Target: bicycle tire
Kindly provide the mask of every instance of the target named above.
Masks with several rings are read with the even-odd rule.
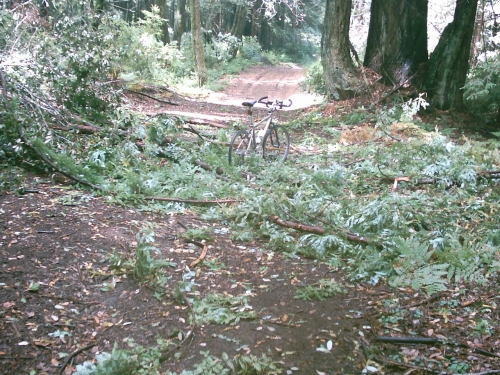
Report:
[[[236,165],[242,165],[246,156],[248,156],[248,151],[253,149],[252,140],[246,130],[238,130],[233,136],[230,143],[228,157],[229,164]]]
[[[288,155],[289,150],[290,146],[290,139],[288,131],[283,127],[279,125],[272,124],[269,130],[266,134],[263,140],[263,155],[265,160],[272,161],[285,161]]]

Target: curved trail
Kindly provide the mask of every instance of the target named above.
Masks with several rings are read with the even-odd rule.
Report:
[[[295,109],[304,108],[313,105],[320,104],[322,100],[321,96],[306,93],[301,88],[301,82],[305,79],[306,71],[298,66],[282,65],[276,66],[253,66],[241,72],[238,76],[231,79],[226,89],[221,93],[213,93],[205,100],[211,103],[241,106],[242,101],[249,100],[255,100],[266,95],[272,100],[276,99],[281,100],[291,99],[293,103],[291,110]]]

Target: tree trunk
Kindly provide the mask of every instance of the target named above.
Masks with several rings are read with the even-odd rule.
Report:
[[[234,20],[231,30],[231,35],[232,35],[240,39],[242,38],[245,29],[247,17],[247,6],[245,5],[237,5]]]
[[[330,98],[337,100],[342,100],[350,98],[360,91],[364,91],[364,87],[359,74],[354,65],[350,55],[349,30],[352,0],[327,0],[321,44],[321,58],[324,71],[325,82]]]
[[[191,30],[192,34],[194,55],[196,68],[200,87],[206,84],[208,79],[206,66],[205,65],[205,61],[203,45],[203,40],[201,26],[201,22],[200,5],[199,0],[190,0],[191,18]]]
[[[262,0],[256,0],[254,3],[252,10],[251,26],[251,30],[250,34],[252,37],[256,37],[259,39],[260,34],[261,30],[261,25],[263,17],[263,13],[261,8],[262,6]]]
[[[162,19],[162,35],[161,39],[162,41],[165,45],[170,43],[170,39],[168,27],[168,23],[167,4],[167,0],[158,0],[157,3],[158,6],[160,11],[160,14],[159,14]]]
[[[373,0],[371,7],[371,13],[367,47],[363,64],[382,75],[384,83],[395,85],[403,83],[418,70],[421,65],[427,61],[427,16],[428,0]]]
[[[436,48],[430,57],[424,82],[424,87],[432,104],[435,108],[444,110],[454,108],[459,110],[463,108],[463,92],[462,87],[464,86],[469,66],[469,58],[478,0],[457,0],[455,12],[453,21],[446,26]]]
[[[470,60],[469,62],[471,67],[475,67],[477,64],[479,55],[482,50],[486,50],[484,46],[481,46],[482,42],[483,35],[484,21],[486,0],[480,0],[477,13],[476,18],[471,47]]]
[[[177,43],[178,47],[180,48],[182,36],[186,29],[187,18],[186,13],[186,0],[177,0],[177,4],[174,17],[174,23],[173,38]]]

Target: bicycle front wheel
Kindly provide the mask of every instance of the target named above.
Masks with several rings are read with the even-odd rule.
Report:
[[[246,156],[248,155],[252,148],[252,141],[247,131],[243,130],[238,130],[233,136],[230,143],[228,157],[229,164],[238,165],[242,165]]]
[[[283,161],[287,158],[290,146],[290,140],[288,131],[283,127],[279,125],[272,125],[269,130],[266,134],[263,140],[263,155],[266,160],[273,161]]]

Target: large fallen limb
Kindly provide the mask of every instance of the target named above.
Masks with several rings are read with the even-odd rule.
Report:
[[[322,235],[326,233],[326,231],[323,227],[313,226],[295,222],[287,221],[282,219],[277,216],[269,216],[267,219],[281,226],[293,229],[304,232]],[[340,229],[338,234],[347,239],[351,241],[365,244],[369,244],[373,243],[369,238],[357,235],[346,230]]]

